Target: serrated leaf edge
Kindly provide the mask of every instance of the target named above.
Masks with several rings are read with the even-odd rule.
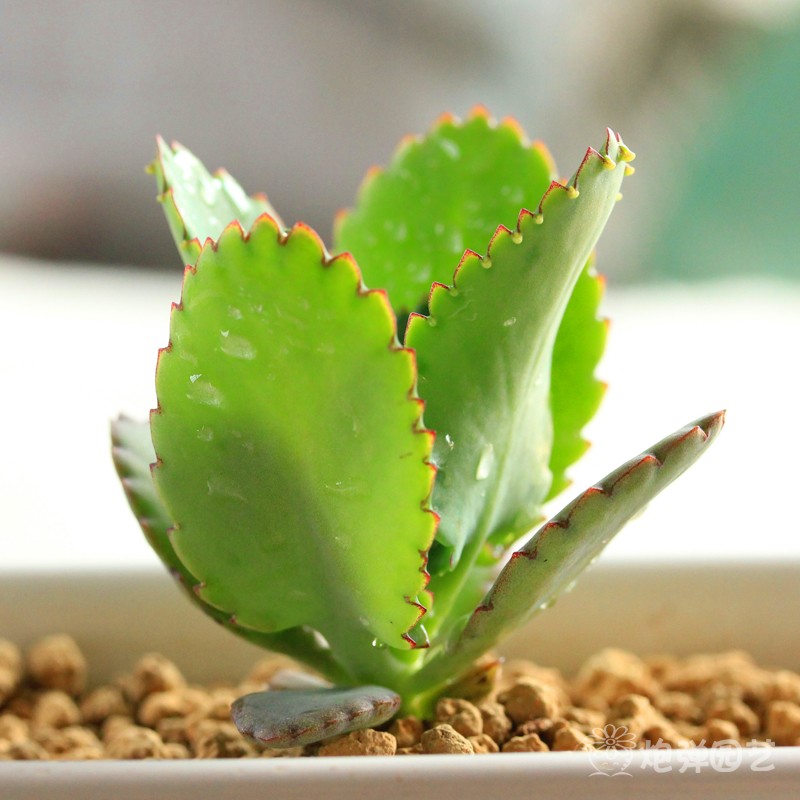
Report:
[[[583,492],[538,530],[523,547],[513,553],[482,602],[470,614],[460,632],[450,640],[418,674],[418,685],[426,687],[437,684],[441,681],[449,682],[462,669],[466,668],[474,657],[490,647],[503,636],[502,630],[491,642],[473,630],[479,620],[494,610],[493,596],[502,589],[506,572],[512,563],[521,558],[531,561],[538,559],[537,546],[548,532],[555,530],[563,532],[569,530],[573,515],[582,508],[589,499],[598,495],[612,497],[616,488],[631,475],[648,465],[657,470],[661,469],[673,450],[677,449],[688,439],[699,437],[702,448],[688,464],[678,471],[668,483],[660,487],[659,492],[684,471],[716,437],[724,424],[725,411],[717,411],[686,425],[611,472],[600,481]]]
[[[273,228],[279,243],[285,246],[293,235],[304,235],[312,240],[320,255],[320,266],[327,268],[338,262],[344,263],[354,272],[357,279],[356,295],[360,297],[376,295],[391,323],[393,333],[386,347],[390,352],[403,353],[408,360],[413,379],[406,395],[407,399],[417,405],[419,413],[412,426],[412,433],[428,438],[427,456],[423,461],[430,473],[426,496],[420,502],[421,511],[433,517],[432,535],[425,548],[419,550],[421,562],[419,569],[424,581],[419,591],[425,590],[431,578],[427,568],[428,552],[435,538],[440,519],[439,515],[431,508],[431,501],[437,470],[432,458],[433,449],[436,433],[423,425],[424,401],[417,392],[417,381],[418,371],[415,351],[400,344],[397,335],[397,318],[389,302],[386,289],[370,289],[365,286],[360,269],[351,253],[344,253],[333,256],[328,252],[319,234],[307,224],[299,222],[286,231],[270,214],[264,213],[257,218],[249,231],[245,231],[240,222],[235,220],[228,224],[218,239],[207,238],[202,247],[201,253],[208,248],[218,252],[219,243],[228,231],[237,232],[243,242],[247,242],[257,226],[268,225]],[[428,647],[427,637],[421,642],[415,641],[409,634],[417,626],[428,610],[415,598],[404,596],[404,601],[418,611],[417,620],[400,636],[412,649]],[[183,312],[183,288],[188,277],[197,273],[196,264],[185,267],[180,301],[171,303],[170,321],[173,314]],[[163,353],[172,351],[171,337],[166,346],[159,349],[156,366],[157,375]],[[151,474],[163,466],[163,461],[156,451],[156,461],[150,465]],[[153,416],[163,413],[157,397],[157,406],[150,411],[151,425]],[[227,610],[232,625],[238,625],[235,613]],[[181,525],[177,523],[166,532],[169,538]],[[200,592],[205,584],[201,581],[191,588],[196,592]]]
[[[538,540],[554,528],[563,531],[570,529],[572,517],[590,498],[600,494],[612,498],[616,487],[634,473],[647,464],[653,465],[656,469],[661,468],[671,452],[682,444],[688,439],[699,436],[702,442],[710,444],[724,424],[725,411],[720,411],[686,425],[686,430],[682,435],[670,440],[660,450],[657,445],[635,457],[596,484],[588,488],[551,519],[521,548],[510,555],[509,562],[519,558],[534,560],[538,557]],[[471,619],[479,615],[493,610],[493,603],[481,603],[473,612]],[[468,621],[465,631],[470,627]]]
[[[445,112],[439,115],[424,134],[407,134],[402,137],[388,159],[388,167],[373,165],[369,167],[356,192],[356,202],[354,207],[361,203],[363,195],[367,193],[375,179],[403,157],[409,148],[423,143],[425,139],[436,134],[445,126],[463,127],[476,119],[484,119],[491,129],[508,128],[515,133],[522,147],[532,149],[538,152],[546,163],[551,174],[556,174],[555,160],[544,142],[538,139],[530,140],[521,124],[517,119],[511,116],[506,116],[497,121],[484,105],[474,105],[464,119],[450,112]],[[334,240],[338,239],[338,228],[352,211],[353,207],[338,209],[334,218]]]
[[[183,231],[182,240],[178,245],[179,249],[188,255],[187,264],[195,264],[202,250],[202,243],[198,237],[190,237],[184,216],[181,212],[175,200],[173,186],[167,182],[162,155],[162,148],[170,150],[174,156],[178,150],[186,151],[191,154],[191,151],[176,140],[170,140],[169,144],[162,136],[156,135],[157,146],[156,157],[147,167],[147,171],[156,175],[159,186],[159,192],[156,197],[157,201],[163,205],[169,205],[180,222]],[[252,195],[248,195],[248,199],[260,200],[272,206],[265,192],[258,192]],[[217,178],[226,176],[232,179],[230,173],[225,169],[220,167],[211,172],[212,177]],[[272,217],[281,231],[286,230],[282,220]],[[155,168],[158,161],[159,168]]]
[[[608,383],[596,374],[597,367],[602,360],[608,338],[611,321],[607,316],[595,313],[592,319],[604,327],[603,335],[604,339],[599,358],[591,375],[591,380],[599,392],[598,408],[601,406],[609,387]],[[560,495],[574,483],[573,479],[569,477],[566,470],[573,466],[592,446],[592,442],[582,434],[585,427],[594,415],[584,423],[584,425],[577,434],[583,448],[578,457],[565,467],[563,475],[563,484],[559,490],[555,491],[552,485],[545,502],[549,501]],[[592,271],[591,277],[598,286],[598,300],[597,307],[600,308],[606,293],[607,283],[606,276],[595,269],[595,252],[593,251],[589,258],[587,265]]]
[[[485,256],[467,248],[455,269],[452,284],[448,285],[437,281],[432,284],[428,299],[428,308],[432,310],[435,296],[439,292],[446,292],[454,296],[453,292],[458,290],[458,276],[468,263],[477,260],[485,268],[491,268],[491,255],[496,241],[502,237],[510,237],[515,244],[521,244],[523,236],[523,226],[532,222],[538,226],[544,224],[545,214],[545,206],[551,202],[550,197],[561,190],[571,199],[576,199],[580,196],[578,186],[581,174],[591,159],[596,158],[606,167],[610,162],[615,169],[619,163],[607,155],[613,142],[617,143],[620,155],[619,162],[628,160],[625,154],[634,155],[624,146],[620,135],[608,128],[603,154],[592,147],[588,147],[576,172],[570,182],[564,183],[553,180],[543,195],[535,212],[523,207],[519,212],[516,227],[512,230],[503,225],[498,226],[491,238]],[[427,315],[417,312],[410,312],[406,332],[406,341],[413,324],[435,324],[435,316],[432,312]]]

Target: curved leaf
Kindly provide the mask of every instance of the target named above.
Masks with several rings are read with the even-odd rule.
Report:
[[[150,435],[149,424],[134,421],[126,417],[120,417],[111,424],[112,458],[129,504],[141,527],[149,544],[171,572],[187,578],[184,587],[189,590],[197,581],[185,572],[184,567],[176,556],[168,537],[168,532],[174,524],[156,492],[150,472],[150,466],[156,459]]]
[[[687,469],[711,444],[724,423],[724,412],[718,412],[683,427],[617,469],[579,496],[544,526],[519,550],[513,554],[482,603],[473,613],[456,642],[420,672],[420,677],[429,680],[444,679],[469,665],[474,658],[492,647],[505,635],[539,611],[549,607],[598,556],[613,537],[655,496]]]
[[[452,288],[437,283],[430,294],[430,318],[412,314],[405,341],[417,352],[420,395],[425,399],[425,423],[436,431],[435,462],[439,470],[432,505],[442,519],[436,539],[452,549],[454,565],[469,542],[468,567],[490,534],[498,538],[522,534],[534,523],[552,482],[549,467],[552,437],[550,406],[550,373],[555,335],[572,291],[612,209],[621,184],[629,152],[610,131],[602,154],[590,149],[568,187],[554,181],[534,214],[523,209],[515,231],[499,227],[484,258],[467,252],[456,271]]]
[[[464,123],[449,115],[443,116],[425,136],[404,138],[387,169],[372,169],[361,187],[356,207],[338,216],[334,236],[334,250],[353,252],[369,285],[386,289],[395,310],[415,310],[426,298],[434,281],[448,281],[465,248],[482,249],[499,224],[513,225],[522,206],[536,204],[555,176],[552,158],[541,143],[527,143],[517,123],[509,119],[495,125],[484,109],[476,109]]]
[[[169,227],[184,263],[195,264],[202,244],[208,238],[216,240],[227,225],[237,220],[246,231],[261,214],[267,213],[283,227],[279,217],[264,194],[248,197],[240,185],[224,170],[219,170],[212,175],[190,151],[175,141],[170,147],[162,138],[157,137],[157,156],[151,167],[158,181],[159,200],[163,205]]]
[[[553,159],[541,142],[529,143],[517,123],[509,118],[496,125],[484,110],[478,107],[464,123],[449,115],[443,116],[425,136],[405,138],[388,167],[371,170],[361,188],[356,207],[338,216],[335,232],[335,249],[353,252],[370,285],[385,287],[396,309],[412,310],[423,304],[433,282],[449,282],[465,248],[481,252],[499,225],[514,226],[521,207],[534,207],[556,176]],[[551,393],[553,440],[549,467],[552,473],[551,498],[569,485],[565,470],[580,457],[588,446],[580,432],[598,409],[604,386],[593,377],[605,344],[606,325],[596,318],[603,285],[588,262],[568,302],[553,351]],[[442,555],[434,551],[434,562]]]
[[[553,440],[549,466],[553,478],[547,500],[559,495],[570,483],[566,476],[567,469],[582,456],[588,447],[588,443],[581,435],[581,431],[597,412],[605,390],[605,384],[595,378],[595,371],[605,348],[608,323],[597,316],[604,289],[604,280],[595,272],[593,256],[579,277],[568,303],[555,340],[552,357],[550,399],[553,427]]]
[[[270,218],[263,216],[246,237],[237,225],[225,229],[217,244],[206,243],[195,269],[187,269],[181,303],[172,310],[170,345],[161,353],[156,378],[159,406],[150,419],[158,462],[152,473],[159,493],[177,524],[170,539],[178,558],[202,583],[198,593],[204,601],[235,616],[240,624],[266,633],[306,624],[345,647],[351,637],[369,635],[393,647],[409,647],[404,637],[421,615],[415,598],[425,585],[424,556],[435,530],[435,516],[425,509],[434,473],[428,462],[432,436],[418,427],[422,403],[413,394],[416,374],[413,354],[396,346],[394,319],[383,293],[363,291],[358,270],[349,257],[328,258],[316,234],[300,225],[284,236]]]
[[[433,280],[448,281],[465,247],[482,248],[499,223],[514,224],[520,207],[537,202],[555,175],[553,160],[541,142],[529,143],[516,122],[509,118],[496,125],[483,109],[476,109],[465,123],[445,115],[424,138],[407,137],[387,170],[372,170],[361,190],[357,207],[337,218],[336,249],[353,251],[371,285],[389,290],[389,300],[404,296],[410,310],[423,304]],[[551,465],[554,474],[551,497],[569,484],[563,472],[584,452],[586,444],[579,434],[598,406],[603,388],[592,376],[605,341],[604,328],[598,328],[593,300],[599,298],[599,286],[586,275],[578,283],[566,311],[554,352],[552,398],[554,435]],[[171,147],[158,138],[158,157],[153,165],[169,223],[184,260],[193,264],[206,237],[216,239],[224,225],[237,218],[246,230],[261,212],[279,219],[263,194],[248,198],[232,177],[220,169],[213,177],[190,151],[175,142]]]
[[[175,553],[169,538],[173,523],[156,492],[149,468],[156,459],[151,440],[149,424],[137,422],[124,417],[112,422],[112,457],[128,501],[148,541],[190,601],[212,618],[216,622],[247,641],[270,650],[286,654],[312,667],[335,681],[344,681],[350,678],[342,666],[337,663],[329,649],[322,644],[318,635],[310,628],[300,627],[271,634],[255,631],[242,627],[228,614],[205,603],[193,589],[200,583],[184,566]]]
[[[283,748],[308,744],[359,729],[381,725],[391,719],[400,707],[401,699],[397,693],[380,686],[360,686],[347,689],[340,687],[324,689],[287,690],[254,692],[238,699],[231,705],[231,716],[239,731],[245,736],[263,746],[271,748]]]

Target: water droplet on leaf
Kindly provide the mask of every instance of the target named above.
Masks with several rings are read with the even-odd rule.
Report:
[[[229,480],[225,476],[217,475],[213,475],[207,480],[208,496],[221,496],[241,500],[245,499],[238,486]]]
[[[193,172],[197,162],[193,155],[188,150],[179,149],[173,155],[173,163],[180,168],[182,177],[186,182],[193,178]]]
[[[226,189],[229,197],[241,212],[246,212],[249,207],[250,202],[245,192],[239,185],[232,181],[229,181]]]
[[[256,350],[253,344],[249,340],[239,336],[228,336],[225,340],[220,348],[222,352],[235,358],[246,360],[253,360],[256,356]]]
[[[440,144],[443,151],[451,158],[455,160],[460,156],[460,148],[454,141],[447,139],[441,139]]]
[[[198,381],[199,375],[194,377],[193,385],[190,390],[186,395],[189,400],[205,405],[218,407],[222,404],[223,396],[219,389],[206,381]]]
[[[210,205],[214,203],[216,200],[220,190],[220,183],[218,179],[212,179],[212,180],[204,183],[201,190],[201,196],[204,202]]]
[[[489,477],[494,467],[495,459],[493,444],[489,443],[483,447],[476,471],[476,480],[484,480]]]

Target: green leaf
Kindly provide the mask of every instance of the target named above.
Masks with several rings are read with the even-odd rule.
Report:
[[[553,603],[599,555],[613,536],[655,496],[690,466],[707,449],[723,425],[725,413],[719,412],[685,426],[617,469],[577,498],[545,525],[519,550],[513,554],[482,603],[473,613],[457,640],[422,670],[419,677],[427,681],[443,680],[468,666],[473,659],[493,646],[507,633]]]
[[[169,570],[186,579],[183,584],[188,591],[197,582],[185,569],[175,554],[167,534],[174,524],[156,492],[149,467],[156,459],[151,440],[149,425],[120,416],[111,426],[112,442],[112,457],[128,501],[150,545]]]
[[[261,214],[267,213],[283,228],[282,222],[264,194],[248,197],[240,185],[225,170],[219,170],[212,175],[190,151],[175,141],[170,146],[159,136],[157,142],[157,156],[151,167],[157,179],[159,195],[172,234],[184,263],[195,264],[202,244],[208,238],[216,240],[227,225],[237,220],[246,231]]]
[[[444,115],[426,136],[405,138],[386,170],[372,169],[360,189],[357,207],[339,216],[334,235],[334,250],[354,253],[368,285],[386,289],[395,310],[412,311],[425,301],[433,281],[449,281],[465,249],[481,250],[499,224],[514,225],[521,207],[536,204],[555,176],[552,159],[541,143],[529,144],[513,119],[494,124],[485,111],[478,109],[464,122]]]
[[[363,728],[376,727],[390,720],[400,707],[401,699],[397,693],[380,686],[361,686],[352,688],[276,690],[251,693],[236,700],[231,707],[231,716],[239,731],[245,736],[263,746],[271,748],[283,748],[314,743],[323,739]]]
[[[335,233],[335,249],[353,252],[370,284],[386,288],[395,308],[408,310],[420,307],[434,282],[448,283],[466,247],[481,253],[499,224],[515,226],[520,208],[535,206],[556,175],[552,158],[541,142],[529,143],[517,124],[509,118],[496,125],[483,109],[476,109],[465,123],[446,114],[425,136],[405,138],[388,168],[371,170],[361,189],[356,207],[338,218]],[[553,445],[550,466],[553,475],[550,498],[569,486],[565,470],[585,452],[587,444],[579,433],[597,410],[604,387],[593,375],[605,344],[606,325],[596,318],[603,285],[588,262],[566,309],[553,351],[551,398]]]
[[[547,499],[553,499],[572,483],[566,477],[566,470],[582,456],[589,444],[581,435],[582,429],[593,417],[600,405],[606,386],[593,376],[604,350],[607,336],[607,322],[598,318],[598,311],[603,294],[604,282],[596,273],[593,266],[594,258],[590,258],[575,286],[560,325],[553,349],[551,373],[550,403],[553,423],[553,443],[549,466],[552,476],[552,483]]]
[[[436,539],[452,551],[452,565],[457,564],[465,547],[470,547],[456,578],[444,578],[431,586],[438,601],[454,592],[490,535],[497,540],[523,534],[535,522],[552,483],[549,467],[552,439],[552,423],[550,406],[551,366],[555,338],[570,295],[615,203],[630,153],[610,131],[601,155],[590,148],[568,187],[554,181],[535,213],[522,210],[515,231],[499,227],[484,258],[467,252],[455,273],[453,287],[435,284],[430,297],[430,317],[411,315],[405,341],[417,352],[420,394],[425,401],[425,423],[436,432],[435,456],[438,472],[432,506],[442,519]]]
[[[321,644],[314,630],[299,627],[273,634],[256,632],[240,626],[230,615],[202,601],[194,589],[200,583],[185,567],[175,553],[169,537],[173,522],[156,492],[149,468],[156,459],[151,440],[149,424],[137,422],[124,417],[112,422],[112,457],[128,501],[148,541],[190,601],[221,625],[247,641],[270,650],[283,653],[307,664],[336,681],[346,680],[349,676],[342,666],[336,662],[329,650]]]
[[[355,638],[374,638],[394,648],[408,648],[407,632],[421,616],[415,599],[425,586],[424,555],[432,540],[436,519],[425,507],[434,472],[428,463],[432,436],[419,427],[421,404],[414,394],[415,374],[413,353],[397,347],[393,315],[383,293],[363,290],[357,267],[347,255],[330,260],[315,233],[300,224],[284,235],[269,217],[260,218],[246,237],[237,225],[225,229],[217,244],[206,243],[195,269],[186,271],[181,303],[172,313],[170,345],[161,353],[156,378],[159,406],[150,419],[158,463],[153,473],[156,486],[176,524],[170,540],[180,561],[201,581],[200,599],[235,616],[240,625],[268,633],[307,624],[344,649]]]

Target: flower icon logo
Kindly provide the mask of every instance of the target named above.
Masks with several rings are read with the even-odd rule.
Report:
[[[590,759],[595,771],[591,774],[612,777],[619,775],[631,775],[626,771],[632,760],[632,751],[635,747],[636,736],[624,726],[616,726],[608,724],[603,728],[595,728],[592,732],[594,748],[590,755]]]
[[[594,747],[598,750],[626,750],[635,748],[635,735],[624,726],[615,726],[609,723],[603,728],[597,728],[593,729],[592,734],[595,739]]]

